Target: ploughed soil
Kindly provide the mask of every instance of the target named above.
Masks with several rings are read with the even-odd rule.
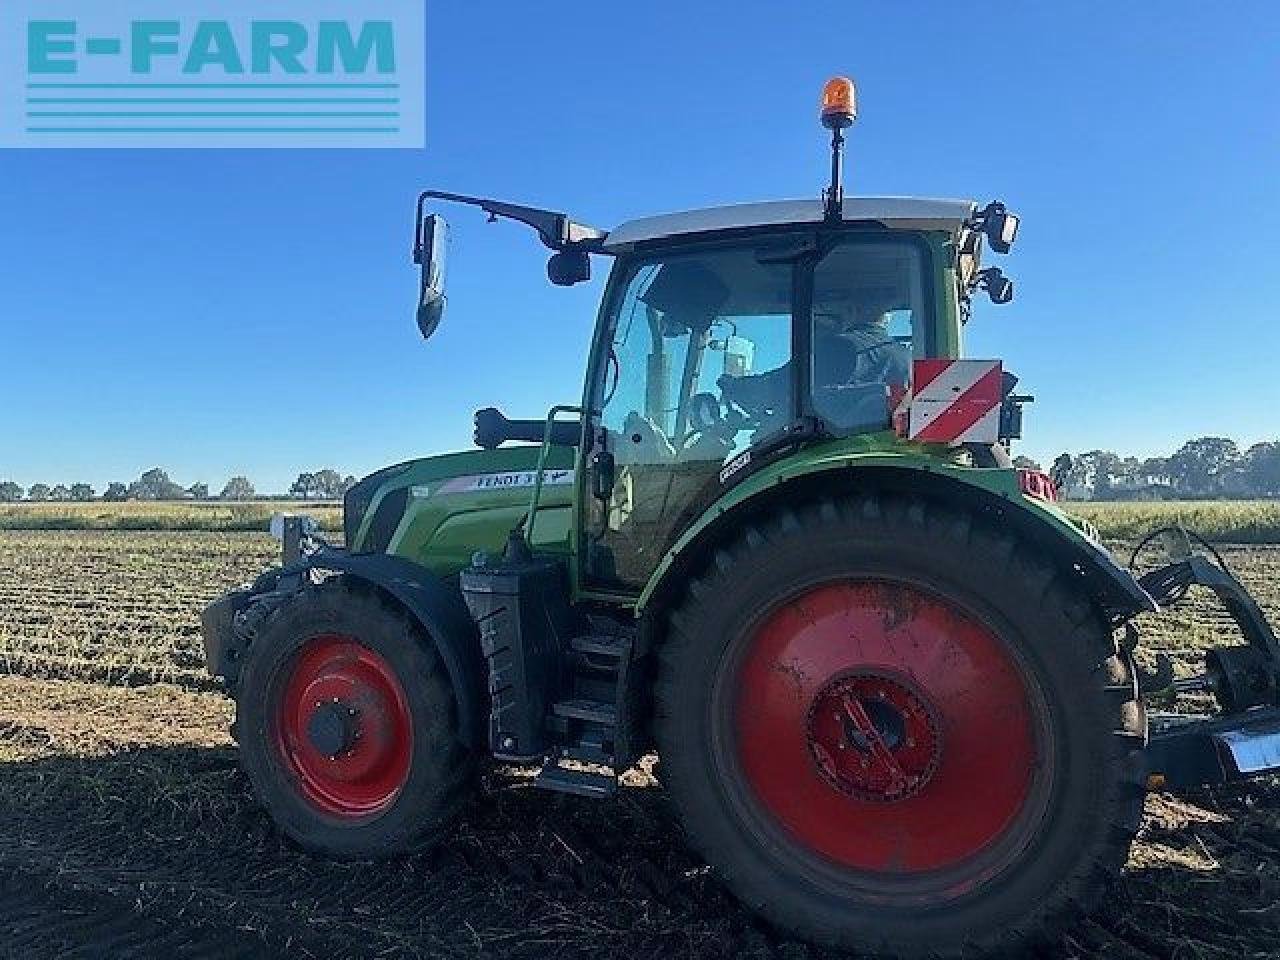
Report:
[[[831,955],[781,937],[740,907],[681,842],[679,826],[656,781],[643,772],[632,774],[617,800],[600,802],[539,792],[516,770],[493,773],[446,841],[431,852],[389,863],[337,863],[303,854],[276,833],[237,768],[234,745],[226,733],[231,704],[199,677],[191,646],[199,602],[263,560],[261,542],[244,540],[242,562],[226,538],[197,541],[86,533],[83,538],[0,538],[0,580],[11,593],[0,623],[0,957],[434,957],[817,958]],[[1205,960],[1280,957],[1280,782],[1261,782],[1180,799],[1152,795],[1140,837],[1108,909],[1047,948],[1040,956]],[[1242,548],[1229,554],[1274,615],[1280,549]],[[192,578],[144,593],[155,551]],[[1180,631],[1167,645],[1187,647],[1189,634]]]

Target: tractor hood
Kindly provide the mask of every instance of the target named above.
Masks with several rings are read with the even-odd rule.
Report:
[[[539,451],[536,446],[514,446],[500,449],[459,452],[412,460],[373,473],[351,488],[344,501],[344,534],[348,549],[354,553],[391,553],[411,559],[446,577],[463,568],[477,550],[500,551],[508,533],[526,511],[532,490]],[[537,546],[554,552],[568,549],[574,474],[572,449],[554,447],[550,452],[535,532]]]

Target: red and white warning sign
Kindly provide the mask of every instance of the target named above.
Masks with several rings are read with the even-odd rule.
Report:
[[[957,444],[964,443],[994,443],[998,440],[1000,411],[1002,400],[1002,367],[1000,361],[979,360],[920,359],[914,361],[909,416],[909,438],[925,442]]]

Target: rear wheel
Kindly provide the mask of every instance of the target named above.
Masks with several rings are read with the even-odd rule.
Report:
[[[913,957],[962,956],[1023,945],[1059,927],[1097,899],[1123,862],[1141,813],[1141,749],[1144,723],[1130,672],[1101,619],[1026,548],[961,513],[925,503],[870,496],[786,513],[751,528],[693,581],[661,651],[656,730],[668,789],[682,814],[689,837],[741,899],[784,928],[828,945]]]
[[[456,703],[444,668],[428,636],[400,610],[373,593],[337,578],[296,594],[280,605],[258,632],[246,656],[238,687],[236,728],[243,765],[261,801],[284,832],[309,849],[342,857],[378,857],[408,852],[438,839],[455,814],[471,781],[474,760],[459,740]]]

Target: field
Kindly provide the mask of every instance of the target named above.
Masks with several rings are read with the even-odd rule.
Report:
[[[272,514],[277,511],[306,513],[315,517],[324,531],[341,531],[341,508],[339,504],[260,500],[240,503],[209,502],[39,503],[0,504],[0,530],[76,530],[80,529],[162,531],[264,532]],[[1107,539],[1118,541],[1135,540],[1154,528],[1180,523],[1214,541],[1234,543],[1280,543],[1280,500],[1263,501],[1218,501],[1095,503],[1079,502],[1063,503],[1064,508],[1093,522]]]
[[[646,773],[633,774],[618,800],[605,804],[536,792],[517,771],[495,772],[448,841],[432,852],[384,865],[334,863],[300,854],[273,831],[238,770],[227,728],[231,706],[204,673],[196,622],[203,602],[272,562],[277,544],[256,533],[89,530],[0,531],[0,878],[0,955],[28,958],[70,955],[78,945],[93,944],[85,956],[503,957],[816,958],[826,954],[778,937],[735,903],[683,846],[663,793]],[[1046,956],[1218,960],[1280,957],[1280,785],[1264,783],[1183,800],[1152,796],[1139,842],[1109,912],[1065,936]],[[1183,672],[1219,624],[1200,601],[1148,628],[1151,643],[1171,651]],[[1224,555],[1280,623],[1280,545],[1227,546]]]
[[[1072,502],[1063,504],[1065,509],[1094,523],[1109,541],[1132,541],[1159,527],[1181,524],[1212,541],[1232,543],[1280,544],[1280,500],[1254,501],[1119,502],[1105,503]]]
[[[87,502],[49,502],[0,504],[0,530],[64,530],[97,529],[109,530],[259,532],[266,530],[272,514],[278,511],[310,514],[316,518],[323,530],[341,531],[341,507],[335,504],[292,501],[250,501],[244,502],[190,501],[176,502],[130,501],[121,503]]]

